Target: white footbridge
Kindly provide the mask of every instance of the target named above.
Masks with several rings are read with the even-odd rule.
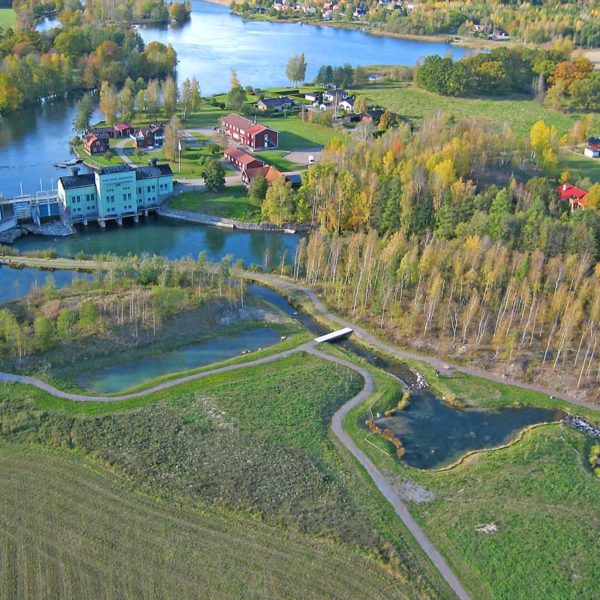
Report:
[[[314,341],[317,344],[336,341],[344,338],[350,335],[353,331],[353,328],[346,327],[339,330],[334,331],[325,335],[315,338]]]

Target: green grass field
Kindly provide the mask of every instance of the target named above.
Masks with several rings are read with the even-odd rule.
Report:
[[[5,8],[0,8],[0,29],[6,29],[10,27],[13,27],[16,22],[16,15],[13,9]]]
[[[131,484],[96,464],[72,453],[45,452],[18,445],[2,444],[0,448],[0,477],[2,481],[0,500],[0,597],[103,599],[174,598],[358,598],[401,597],[401,586],[375,562],[345,548],[321,542],[308,536],[276,528],[225,511],[195,510],[186,504],[161,502],[131,490]]]
[[[241,185],[238,186],[228,186],[222,193],[214,193],[206,191],[198,192],[186,192],[174,197],[169,204],[173,209],[190,211],[239,220],[256,222],[260,220],[260,206],[252,203],[248,197],[246,188]]]
[[[182,507],[194,504],[205,512],[217,510],[227,516],[238,515],[235,527],[239,538],[255,537],[253,567],[257,582],[277,580],[280,565],[262,550],[262,541],[239,515],[276,526],[281,540],[300,533],[314,543],[346,556],[349,573],[354,569],[356,581],[344,583],[343,571],[335,576],[337,593],[331,593],[328,582],[316,583],[311,575],[301,584],[294,583],[294,570],[282,576],[293,585],[302,585],[295,592],[253,590],[247,597],[382,597],[443,597],[447,590],[368,478],[334,440],[328,428],[333,411],[363,385],[355,374],[314,357],[298,354],[274,363],[220,375],[127,403],[78,405],[48,397],[42,392],[18,385],[6,387],[0,405],[0,430],[11,443],[34,443],[55,448],[72,448],[93,461],[127,477],[129,489],[140,490]],[[148,572],[140,563],[156,531],[132,515],[127,503],[122,510],[98,508],[115,525],[104,536],[94,535],[96,523],[88,525],[92,539],[121,547],[112,537],[118,535],[120,514],[129,523],[124,540],[137,539],[141,550],[127,561],[130,566],[120,574],[121,579]],[[228,575],[242,555],[231,554],[231,533],[212,543],[209,564],[226,565],[216,583],[217,597],[239,597],[244,574],[242,565],[240,577]],[[76,523],[91,521],[96,504],[90,502],[90,513],[73,504],[69,493],[49,469],[49,480],[31,473],[31,481],[40,480],[38,496],[45,495]],[[59,584],[37,568],[37,558],[27,559],[15,551],[32,569],[16,568],[22,577],[38,577],[54,590]],[[62,546],[63,530],[55,534],[33,537],[48,540],[45,551],[69,561],[68,550]],[[194,561],[194,554],[186,551],[186,537],[181,550],[159,551],[172,558],[168,565],[181,574],[183,568],[175,559]],[[366,556],[380,556],[388,565],[388,575],[360,567]],[[43,520],[46,530],[65,521],[41,511],[30,511],[23,502],[24,513]],[[14,586],[14,569],[6,569],[1,585]],[[79,480],[76,497],[86,506],[86,486]],[[6,507],[0,513],[2,522],[14,518]],[[95,584],[82,574],[81,583],[87,590]],[[112,555],[100,563],[112,569]],[[23,531],[35,531],[37,525],[29,522]],[[19,466],[15,470],[29,476],[27,467]],[[85,552],[80,562],[94,564]],[[120,504],[120,495],[113,493],[115,507]],[[167,526],[166,536],[179,536]],[[303,555],[310,561],[310,548]],[[98,518],[98,527],[106,522]]]
[[[560,156],[560,170],[567,170],[571,175],[572,179],[583,178],[588,178],[593,182],[600,182],[600,159],[595,159],[586,157],[580,154],[564,151]]]
[[[532,125],[540,119],[551,125],[555,125],[561,134],[566,134],[581,115],[576,113],[561,113],[547,109],[541,104],[529,99],[493,98],[455,98],[443,96],[420,89],[413,85],[402,83],[379,83],[367,85],[353,91],[366,96],[372,102],[382,106],[418,124],[440,111],[446,112],[458,119],[471,118],[475,117],[485,119],[501,127],[507,122],[518,136],[528,135]],[[600,118],[596,117],[597,126],[600,126]]]
[[[507,449],[485,452],[470,457],[461,465],[444,472],[421,471],[407,466],[394,458],[389,445],[380,438],[371,437],[365,442],[366,432],[358,424],[366,418],[366,404],[349,415],[345,425],[355,440],[374,462],[400,481],[411,481],[435,495],[433,502],[409,502],[411,511],[435,544],[444,554],[474,598],[507,599],[594,598],[600,559],[591,551],[599,528],[600,481],[586,464],[591,440],[575,430],[553,424],[529,431],[522,441]],[[524,391],[460,374],[453,377],[436,379],[432,369],[421,363],[413,363],[441,393],[453,392],[473,406],[494,407],[517,403],[544,406],[565,407],[564,403],[534,392]],[[376,372],[382,395],[367,402],[375,411],[389,404],[390,384]],[[497,532],[487,533],[477,530],[488,524],[496,524]],[[575,412],[600,418],[598,412],[577,408]]]

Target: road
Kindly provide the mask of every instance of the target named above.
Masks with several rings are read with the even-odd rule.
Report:
[[[343,428],[343,422],[348,413],[371,396],[375,390],[375,381],[371,374],[364,368],[341,358],[324,353],[316,349],[316,342],[312,341],[294,348],[248,362],[226,366],[177,378],[140,391],[122,395],[108,396],[95,396],[66,392],[34,377],[16,375],[0,372],[0,382],[32,385],[55,397],[78,402],[117,402],[139,398],[172,388],[182,384],[206,378],[217,374],[229,372],[244,368],[266,364],[285,358],[295,353],[303,351],[352,370],[361,375],[364,381],[364,385],[361,391],[341,407],[334,415],[332,421],[332,429],[335,436],[360,463],[425,553],[460,600],[470,600],[469,596],[442,556],[428,538],[426,534],[410,514],[408,508],[395,491],[393,486],[353,441]]]

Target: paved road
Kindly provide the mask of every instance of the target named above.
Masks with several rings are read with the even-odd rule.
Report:
[[[189,382],[240,369],[270,363],[302,351],[315,355],[322,359],[348,368],[360,374],[365,382],[362,390],[335,413],[332,422],[332,430],[340,441],[365,469],[383,495],[393,507],[396,513],[460,600],[470,600],[469,596],[442,556],[428,538],[425,533],[412,517],[407,507],[384,476],[358,447],[343,428],[343,421],[350,411],[370,397],[375,392],[375,381],[367,370],[346,360],[321,352],[315,348],[316,343],[312,341],[300,346],[252,361],[209,370],[171,380],[141,391],[117,396],[93,396],[66,392],[36,378],[16,375],[0,372],[0,382],[32,385],[55,397],[80,402],[115,402],[139,398]]]

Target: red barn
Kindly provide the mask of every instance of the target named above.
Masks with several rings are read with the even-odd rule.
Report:
[[[254,150],[273,149],[278,147],[278,133],[277,131],[259,123],[255,123],[249,119],[233,113],[222,119],[222,127],[227,136],[233,140]]]

